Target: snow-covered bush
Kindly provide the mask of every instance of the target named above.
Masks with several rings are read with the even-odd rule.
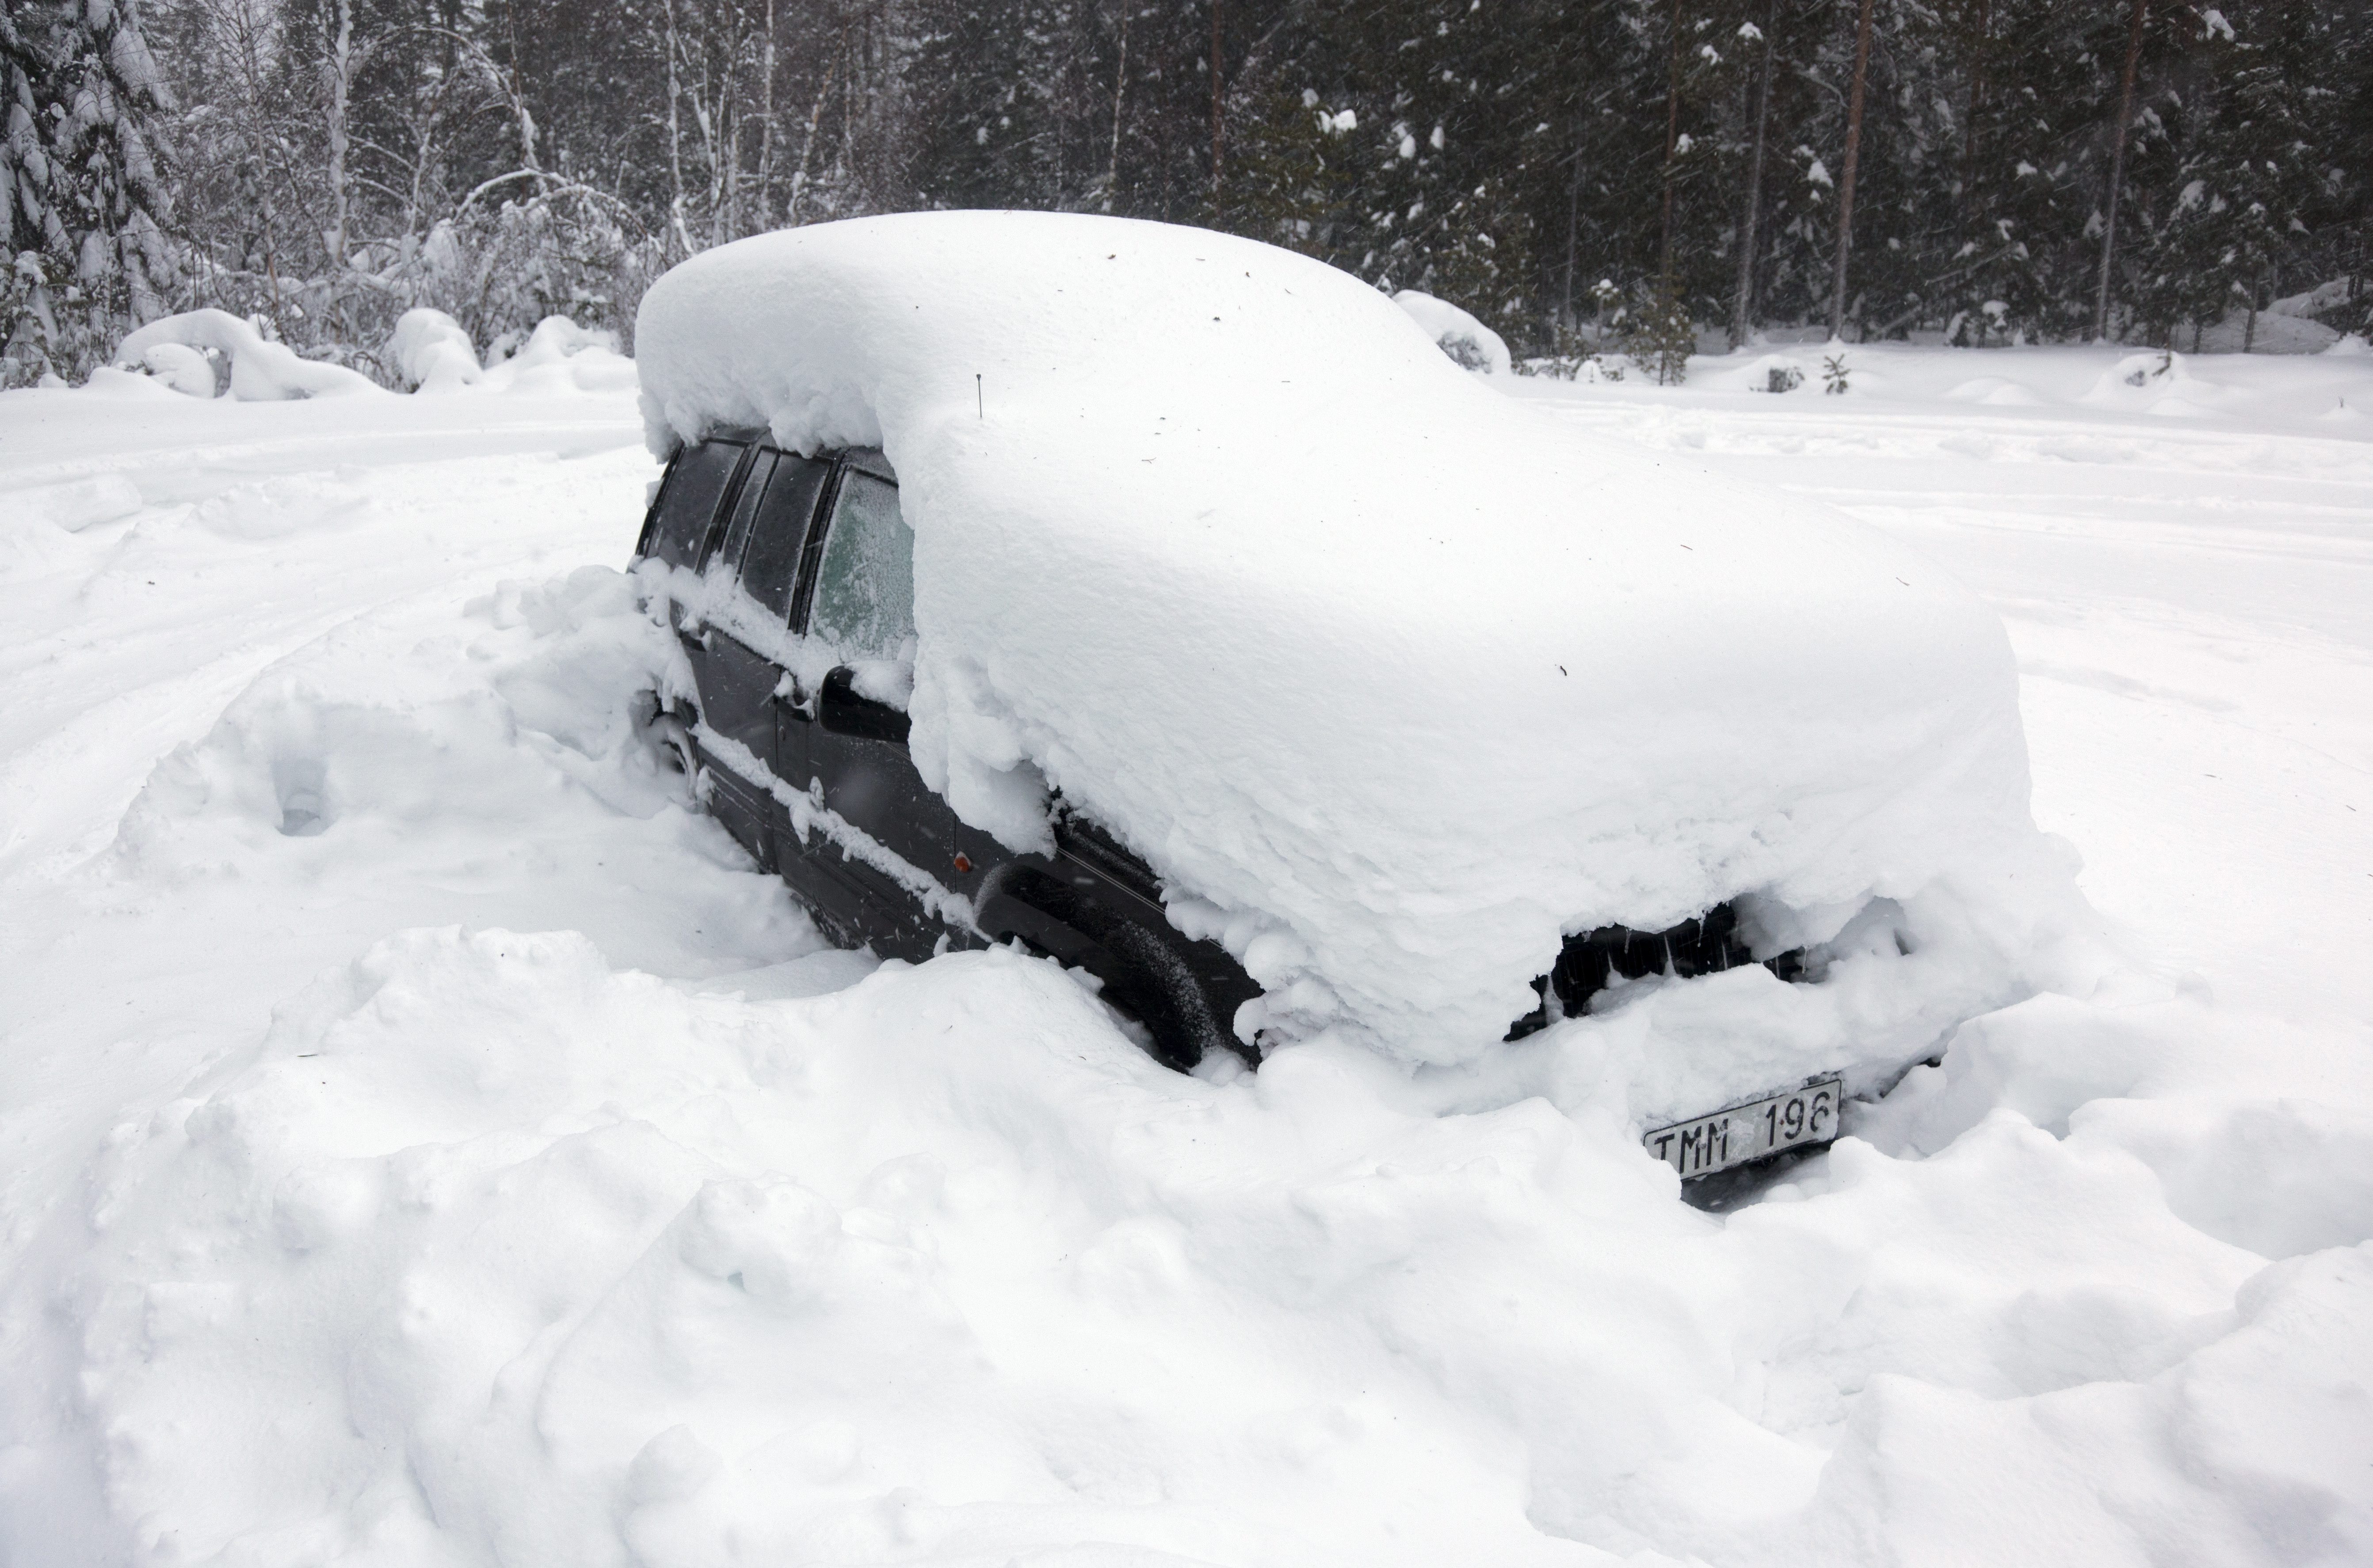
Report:
[[[180,393],[210,400],[220,391],[215,359],[203,350],[181,342],[156,342],[140,355],[143,366],[151,376]]]
[[[1455,305],[1413,289],[1402,289],[1392,297],[1454,362],[1477,373],[1504,375],[1512,373],[1511,354],[1503,340],[1472,315]]]
[[[429,307],[415,307],[400,317],[387,345],[387,358],[406,388],[427,392],[446,392],[477,382],[483,374],[474,347],[468,334],[450,315]]]
[[[619,353],[617,335],[606,330],[586,329],[564,315],[546,316],[514,351],[489,366],[483,384],[490,390],[529,389],[596,391],[630,389],[637,382],[634,363]],[[511,347],[502,340],[497,340],[497,352]]]
[[[216,308],[181,313],[154,321],[125,337],[113,355],[117,366],[141,366],[149,350],[163,343],[217,353],[230,362],[229,394],[240,401],[279,401],[371,393],[384,390],[366,376],[344,366],[303,359],[284,344],[268,341],[254,324]]]

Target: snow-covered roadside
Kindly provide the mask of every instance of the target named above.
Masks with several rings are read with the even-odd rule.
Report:
[[[2087,851],[2088,892],[2168,973],[2085,1003],[2050,995],[1984,1020],[1789,1188],[1725,1220],[1691,1212],[1576,1082],[1440,1113],[1444,1090],[1322,1044],[1225,1086],[1155,1070],[1058,971],[999,952],[906,969],[817,951],[802,918],[635,758],[616,701],[649,657],[617,578],[649,473],[625,399],[472,397],[251,406],[41,393],[0,398],[0,987],[5,987],[0,1561],[292,1562],[2355,1562],[2373,1552],[2373,1015],[2367,587],[2373,442],[2297,421],[2336,363],[2294,360],[2191,424],[2079,401],[2114,356],[1922,354],[1843,399],[1529,386],[1581,419],[1763,482],[1813,490],[1940,554],[2010,618],[2045,823]],[[1985,375],[2034,400],[1968,407],[1942,393]]]

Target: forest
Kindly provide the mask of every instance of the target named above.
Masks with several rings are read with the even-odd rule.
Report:
[[[132,326],[170,311],[218,307],[306,354],[394,380],[387,335],[408,308],[440,308],[497,353],[554,312],[628,340],[642,288],[689,253],[768,229],[921,207],[1013,207],[1106,213],[1222,228],[1308,252],[1386,289],[1417,288],[1456,301],[1533,356],[1574,356],[1619,328],[1686,350],[1791,325],[1862,342],[1916,333],[1971,345],[2105,338],[2188,349],[2204,329],[2308,290],[2328,326],[2364,330],[2373,196],[2373,0],[10,0],[0,29],[10,264],[0,288],[0,387],[86,374]]]

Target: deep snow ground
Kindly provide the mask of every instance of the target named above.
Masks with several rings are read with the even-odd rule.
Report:
[[[1864,350],[1846,397],[1778,396],[1751,361],[1701,363],[1687,389],[1515,384],[1572,419],[1843,506],[1939,555],[2003,610],[2021,658],[2040,821],[2070,839],[2142,967],[2093,998],[2046,996],[1974,1024],[1831,1155],[1747,1210],[1700,1215],[1546,1053],[1521,1099],[1492,1080],[1420,1082],[1322,1044],[1227,1085],[1160,1073],[1058,971],[1001,953],[883,969],[818,948],[801,916],[634,752],[615,702],[646,655],[618,580],[651,470],[625,397],[482,395],[265,406],[38,392],[0,400],[0,1562],[1266,1563],[1491,1562],[2350,1563],[2373,1549],[2373,358],[2201,359],[2133,388],[2110,353]]]

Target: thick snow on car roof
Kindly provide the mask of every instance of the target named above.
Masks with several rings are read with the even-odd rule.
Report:
[[[1044,841],[1041,778],[1143,854],[1164,877],[1180,924],[1223,939],[1270,993],[1254,1010],[1284,1037],[1348,1026],[1417,1061],[1464,1061],[1498,1042],[1569,934],[1614,923],[1654,931],[1743,895],[1765,947],[1828,937],[1874,897],[1902,900],[1952,962],[1815,1005],[1759,970],[1701,982],[1790,1024],[1749,1051],[1770,1074],[1820,1064],[1850,1025],[1864,1054],[1923,1047],[1964,1008],[2014,988],[2006,955],[2030,937],[2039,870],[2013,666],[2000,623],[1939,566],[1818,505],[1715,482],[1672,458],[1578,436],[1457,369],[1390,298],[1312,259],[1203,230],[1081,215],[952,212],[857,220],[752,238],[685,261],[646,296],[637,332],[646,416],[659,451],[719,427],[765,425],[793,448],[878,444],[895,465],[917,541],[914,756],[963,817],[1016,844]],[[1725,1075],[1712,1067],[1666,1086],[1683,1098]]]

